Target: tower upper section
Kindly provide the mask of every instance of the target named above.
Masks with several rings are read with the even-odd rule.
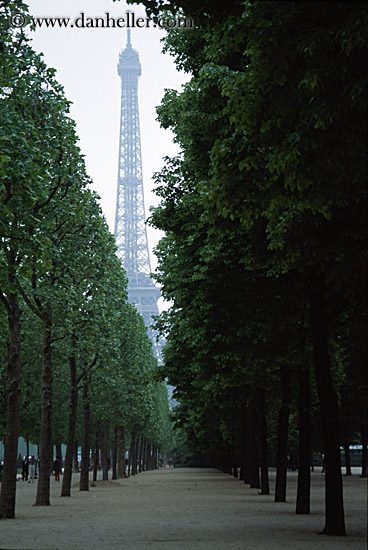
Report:
[[[153,284],[149,277],[151,271],[145,220],[144,195],[143,186],[138,98],[138,78],[142,72],[138,53],[131,45],[130,31],[129,29],[126,47],[119,54],[118,71],[121,81],[121,100],[118,179],[115,225],[115,240],[118,250],[118,254],[127,273],[130,285],[143,278]]]
[[[138,79],[141,74],[141,66],[138,53],[131,45],[130,29],[128,30],[126,47],[120,52],[118,66],[118,73],[121,79],[121,100],[119,150],[119,160],[116,207],[115,227],[114,231],[118,257],[120,258],[128,276],[128,298],[142,315],[150,335],[154,341],[155,356],[161,361],[160,345],[155,341],[151,327],[152,317],[158,314],[157,300],[160,296],[160,291],[154,284],[150,276],[151,270],[145,219],[144,196],[142,168],[138,97]]]
[[[118,73],[122,80],[122,82],[137,82],[138,78],[141,74],[141,66],[138,53],[131,45],[131,32],[128,28],[127,35],[127,44],[124,50],[121,51],[119,58],[119,62],[117,66],[118,70]]]

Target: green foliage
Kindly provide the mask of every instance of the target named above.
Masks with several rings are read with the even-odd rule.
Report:
[[[361,369],[366,360],[366,346],[356,344],[365,340],[366,314],[364,309],[366,286],[366,105],[367,71],[363,61],[367,51],[368,10],[360,4],[260,2],[200,3],[184,0],[173,2],[141,1],[150,12],[163,14],[165,9],[195,17],[198,28],[194,34],[174,30],[167,33],[164,49],[174,57],[177,66],[193,76],[180,92],[168,89],[157,111],[161,126],[172,130],[182,154],[169,160],[156,179],[161,204],[151,212],[150,224],[166,232],[156,249],[159,264],[156,275],[165,296],[174,305],[161,318],[159,325],[166,337],[165,372],[181,405],[175,411],[176,422],[186,431],[192,449],[213,451],[236,439],[241,406],[251,407],[257,387],[267,387],[269,406],[276,415],[280,396],[278,373],[282,363],[290,365],[295,389],[298,371],[305,361],[312,361],[308,307],[311,270],[317,269],[324,274],[334,383],[340,398],[342,415],[355,433],[361,430],[361,421],[351,413],[351,396],[365,394],[366,376]],[[366,399],[361,397],[354,403],[359,416],[365,416]]]
[[[77,144],[75,125],[69,115],[69,104],[61,87],[54,77],[55,71],[47,67],[42,58],[31,49],[23,30],[14,30],[8,24],[10,13],[17,12],[27,14],[26,6],[17,0],[1,2],[0,22],[2,31],[0,47],[0,118],[0,296],[3,307],[0,311],[0,360],[1,400],[0,433],[4,434],[6,418],[6,344],[8,337],[9,296],[19,294],[22,311],[21,358],[23,373],[21,387],[22,396],[20,434],[35,443],[39,443],[42,354],[42,336],[46,326],[52,331],[53,421],[53,438],[55,444],[65,441],[69,398],[69,357],[76,359],[78,388],[88,379],[90,387],[92,416],[102,419],[113,418],[130,428],[135,427],[150,434],[152,440],[162,444],[170,437],[166,388],[155,380],[156,363],[143,319],[127,301],[127,277],[116,254],[114,239],[109,232],[98,203],[99,197],[90,190],[83,158]]]

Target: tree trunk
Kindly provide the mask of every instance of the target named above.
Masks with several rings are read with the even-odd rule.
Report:
[[[311,277],[310,300],[311,325],[314,356],[315,373],[320,404],[321,420],[324,444],[325,468],[325,483],[326,497],[325,504],[326,514],[323,534],[338,536],[345,536],[345,530],[342,477],[341,470],[339,425],[338,416],[338,403],[332,382],[330,358],[328,348],[327,322],[324,299],[324,280],[322,275],[315,269]]]
[[[83,432],[82,439],[81,462],[80,485],[80,491],[89,491],[89,478],[90,456],[90,409],[89,386],[89,382],[86,378],[83,385]]]
[[[255,408],[253,408],[251,424],[250,429],[250,464],[249,479],[251,488],[260,488],[259,463],[259,448],[257,434],[257,424],[258,426],[257,418],[257,414]]]
[[[224,451],[223,458],[223,472],[227,474],[232,475],[232,462],[230,449],[229,445],[226,445],[226,451]]]
[[[125,447],[125,430],[124,426],[120,426],[118,430],[118,477],[121,478],[125,478],[127,477],[126,470],[126,460],[125,456],[126,452]]]
[[[244,402],[241,407],[241,423],[242,429],[241,444],[242,448],[241,453],[241,461],[240,480],[244,481],[246,484],[250,483],[249,478],[249,472],[250,462],[249,449],[250,443],[248,423],[247,414],[247,407]]]
[[[9,293],[7,300],[8,304],[8,343],[7,366],[7,417],[6,432],[4,442],[4,459],[1,488],[0,505],[0,517],[7,518],[15,518],[15,513],[17,462],[18,441],[20,418],[20,393],[21,373],[20,350],[20,342],[21,324],[20,320],[21,312],[19,305],[18,296],[16,293]],[[12,272],[9,270],[9,282],[12,278]]]
[[[244,406],[242,403],[241,408],[241,445],[240,464],[240,468],[239,477],[240,481],[245,481],[246,456],[246,451],[247,449],[245,437],[245,428],[246,422],[245,415]]]
[[[50,476],[52,468],[52,445],[51,422],[52,392],[52,356],[51,352],[52,340],[52,335],[51,320],[47,319],[45,323],[43,339],[42,385],[41,410],[41,425],[40,448],[40,461],[35,505],[38,506],[50,505]]]
[[[139,449],[139,444],[141,437],[138,433],[136,438],[135,455],[135,459],[136,457],[135,466],[136,470],[135,471],[136,475],[138,472],[138,467]]]
[[[268,461],[267,433],[267,424],[265,406],[265,394],[264,390],[259,390],[257,400],[258,404],[259,420],[259,433],[260,455],[261,477],[261,495],[268,495],[269,493]]]
[[[160,447],[156,446],[155,449],[155,470],[158,470],[159,464],[158,462],[161,451]]]
[[[157,467],[157,447],[154,443],[152,446],[152,470],[155,470]]]
[[[146,471],[147,467],[147,460],[146,462],[147,454],[147,439],[145,436],[144,441],[144,442],[142,454],[142,471]]]
[[[150,448],[150,470],[153,471],[154,469],[154,446],[152,442],[151,441]]]
[[[289,368],[283,365],[280,370],[280,375],[282,394],[282,404],[279,412],[278,421],[277,444],[277,449],[276,468],[277,466],[275,493],[275,502],[286,502],[287,467],[288,429],[292,395]]]
[[[155,468],[155,452],[156,452],[154,444],[152,442],[151,447],[151,470],[153,471]]]
[[[131,442],[130,445],[128,452],[128,456],[127,473],[127,477],[130,477],[131,473],[132,454],[132,451]]]
[[[298,481],[297,491],[296,514],[310,514],[310,473],[311,451],[311,437],[310,414],[310,374],[308,365],[301,365],[299,373],[299,405],[298,418],[299,440],[299,458]]]
[[[74,473],[78,473],[80,470],[79,462],[78,457],[78,452],[79,444],[78,440],[75,440],[74,446],[73,459],[73,471]]]
[[[137,471],[136,464],[136,439],[137,437],[136,432],[132,432],[131,436],[131,440],[129,452],[129,467],[131,475],[136,475]]]
[[[293,451],[291,452],[290,453],[290,461],[291,469],[292,471],[296,471],[298,468],[298,453]]]
[[[93,481],[96,482],[97,480],[98,469],[99,463],[99,455],[100,453],[98,441],[96,438],[95,451],[94,449],[93,462]]]
[[[106,481],[108,480],[109,460],[109,454],[110,432],[110,421],[106,420],[104,425],[103,446],[102,458],[103,464],[103,480]]]
[[[151,443],[150,457],[150,461],[151,467],[150,469],[153,471],[155,468],[155,447],[153,443]]]
[[[234,478],[238,478],[238,470],[236,457],[236,453],[234,444],[231,444],[231,454],[233,470],[233,474]]]
[[[147,441],[146,454],[146,469],[149,471],[153,470],[152,469],[152,461],[151,457],[152,455],[152,445],[150,441]]]
[[[145,454],[144,458],[145,466],[145,470],[148,471],[149,469],[149,450],[150,444],[148,440],[146,438],[145,447]]]
[[[69,357],[70,377],[70,387],[69,408],[68,421],[67,444],[64,467],[64,471],[61,494],[62,497],[71,495],[71,485],[73,465],[73,459],[75,451],[75,435],[77,415],[78,392],[77,381],[77,374],[76,359],[74,354]]]
[[[364,419],[362,425],[361,433],[362,447],[362,469],[360,477],[364,478],[368,476],[367,443],[367,424],[366,419]]]
[[[144,441],[145,439],[142,435],[140,438],[139,453],[139,457],[138,461],[139,465],[139,473],[143,472],[142,471],[143,465],[143,455]]]
[[[114,432],[112,450],[112,479],[115,480],[117,479],[117,450],[118,434],[118,430],[116,426],[114,428]]]
[[[351,466],[350,454],[349,443],[346,443],[344,446],[345,462],[346,472],[346,476],[350,476],[352,475]]]

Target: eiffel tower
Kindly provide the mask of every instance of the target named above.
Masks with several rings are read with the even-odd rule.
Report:
[[[159,314],[157,302],[161,296],[161,292],[154,284],[150,276],[151,269],[145,220],[144,195],[142,172],[141,147],[138,102],[138,78],[141,74],[141,67],[138,53],[132,46],[131,42],[130,29],[127,30],[127,46],[121,51],[117,67],[121,82],[121,100],[118,178],[114,234],[119,256],[126,271],[128,279],[128,299],[136,308],[143,318],[153,345],[155,356],[162,363],[161,350],[161,343],[156,343],[156,336],[151,328],[152,316]]]

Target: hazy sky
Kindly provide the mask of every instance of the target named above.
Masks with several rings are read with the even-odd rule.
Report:
[[[118,164],[119,121],[120,103],[120,79],[117,72],[118,53],[125,47],[127,35],[125,28],[77,28],[40,28],[31,33],[34,50],[43,52],[47,65],[57,69],[56,77],[65,89],[66,97],[73,102],[70,115],[76,122],[82,152],[85,156],[88,173],[93,180],[93,189],[99,194],[104,215],[112,233],[114,223]],[[156,119],[155,107],[160,103],[165,88],[179,88],[189,77],[176,71],[172,58],[161,53],[162,45],[159,40],[164,36],[164,31],[158,28],[136,28],[131,31],[132,45],[138,51],[142,68],[142,74],[139,80],[139,101],[146,216],[150,205],[157,204],[158,199],[152,192],[152,174],[163,166],[162,156],[176,154],[178,148],[172,141],[172,135],[169,131],[161,129]],[[69,17],[75,20],[83,11],[85,17],[104,17],[106,12],[116,18],[124,16],[129,8],[138,17],[146,14],[141,6],[128,6],[124,1],[116,2],[108,0],[24,0],[29,4],[31,14],[36,17]],[[149,246],[151,251],[160,237],[160,233],[149,228]],[[151,266],[155,269],[156,261],[151,252]]]

